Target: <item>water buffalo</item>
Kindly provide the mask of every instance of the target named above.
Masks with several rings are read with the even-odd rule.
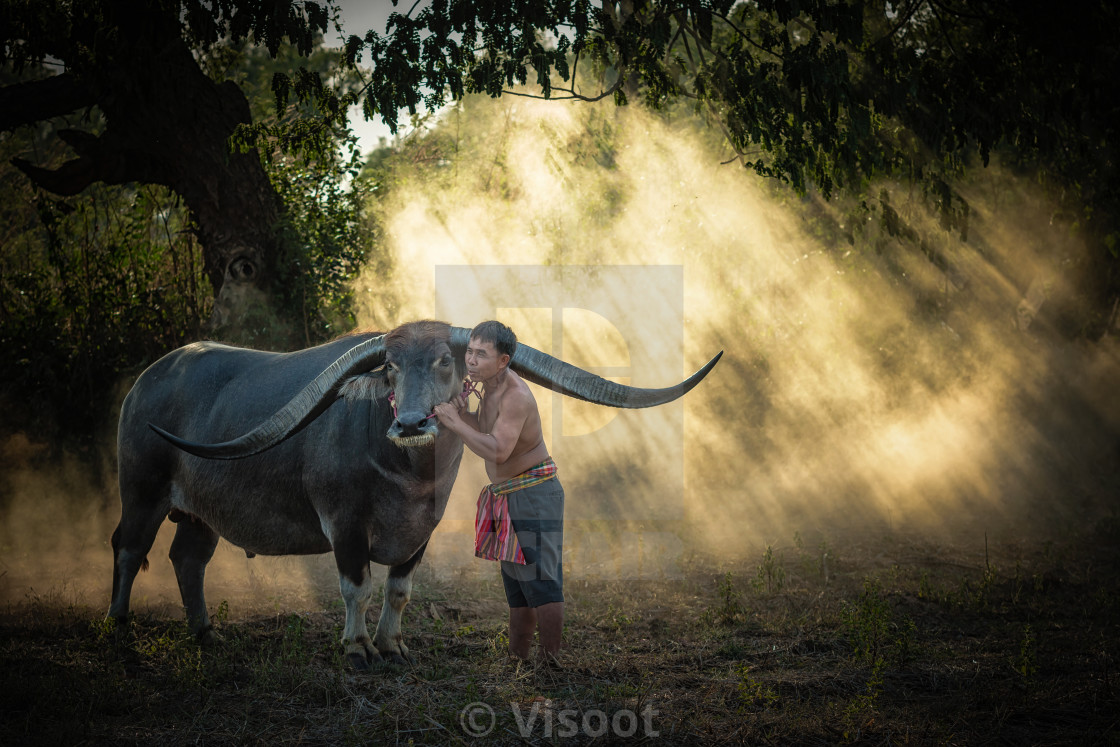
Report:
[[[334,553],[346,612],[342,641],[350,664],[361,669],[380,659],[400,663],[411,660],[400,631],[400,614],[410,597],[412,575],[446,506],[462,457],[463,443],[430,416],[435,405],[461,395],[465,377],[464,352],[470,332],[438,321],[409,322],[386,334],[354,334],[296,353],[271,353],[201,341],[173,351],[143,372],[123,402],[118,434],[119,478],[123,515],[111,539],[114,552],[113,593],[109,617],[127,619],[133,583],[165,518],[178,522],[170,553],[190,629],[203,640],[213,637],[203,591],[204,573],[220,536],[251,554],[273,555]],[[672,401],[694,387],[717,362],[719,355],[683,383],[664,389],[641,389],[615,384],[521,344],[510,365],[526,379],[573,397],[614,407],[648,407]],[[382,613],[372,641],[366,625],[366,611],[374,591],[369,562],[389,566]]]

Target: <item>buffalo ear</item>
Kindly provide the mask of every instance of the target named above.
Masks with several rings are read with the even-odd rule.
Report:
[[[389,388],[384,365],[366,373],[357,374],[345,380],[338,390],[338,398],[349,401],[362,400],[374,401],[387,397],[389,392]]]

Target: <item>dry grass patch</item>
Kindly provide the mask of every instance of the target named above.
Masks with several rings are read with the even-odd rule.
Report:
[[[35,596],[6,608],[0,622],[0,743],[11,744],[473,743],[489,714],[464,711],[472,705],[493,712],[487,743],[611,742],[648,736],[670,744],[800,743],[1092,743],[1117,739],[1120,590],[1117,543],[1087,534],[1062,544],[960,550],[894,535],[860,543],[832,538],[825,571],[817,544],[776,545],[733,563],[690,557],[679,577],[652,581],[569,580],[563,670],[537,669],[510,661],[506,654],[506,613],[497,579],[465,579],[453,584],[422,574],[404,619],[405,640],[418,657],[417,666],[355,673],[345,667],[339,643],[343,613],[327,599],[310,609],[238,610],[236,599],[215,608],[215,622],[225,641],[211,650],[195,646],[175,610],[149,610],[122,632],[103,620],[104,610],[76,604],[64,592]]]

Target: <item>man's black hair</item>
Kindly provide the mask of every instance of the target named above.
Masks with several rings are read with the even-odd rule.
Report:
[[[517,339],[515,333],[507,326],[499,321],[489,320],[476,325],[470,333],[471,338],[494,345],[495,349],[498,353],[508,355],[512,357],[517,346]]]

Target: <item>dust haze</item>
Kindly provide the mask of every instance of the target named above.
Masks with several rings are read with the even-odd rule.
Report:
[[[568,491],[567,514],[582,513],[599,540],[676,535],[682,552],[734,556],[830,532],[914,531],[969,542],[1066,530],[1111,508],[1120,407],[1115,396],[1117,346],[1064,342],[1046,325],[1047,313],[1070,295],[1062,286],[1063,270],[1078,263],[1084,250],[1032,186],[995,165],[955,185],[968,203],[967,230],[942,231],[929,200],[899,184],[876,185],[881,197],[865,209],[791,194],[731,166],[692,119],[666,124],[638,110],[507,100],[469,102],[447,115],[456,139],[453,158],[395,185],[387,228],[398,262],[386,295],[384,278],[364,278],[367,320],[375,326],[432,314],[443,301],[436,279],[442,266],[469,265],[491,275],[495,266],[510,266],[510,293],[515,296],[518,267],[602,267],[680,267],[684,286],[665,289],[638,284],[611,300],[609,314],[574,309],[509,309],[501,298],[490,302],[528,343],[581,365],[622,369],[637,386],[664,386],[680,380],[722,349],[726,355],[711,375],[683,400],[683,428],[649,423],[623,429],[626,438],[598,439],[605,418],[636,422],[634,413],[551,405],[554,394],[536,390],[546,416],[546,440],[585,433],[559,466]],[[609,329],[664,308],[682,310],[683,339],[621,339]],[[467,464],[445,525],[470,519],[478,479]],[[676,444],[683,447],[683,474],[674,482],[663,479],[664,460]],[[888,209],[925,241],[892,236],[883,226]],[[683,367],[625,368],[637,348],[654,361],[681,362]],[[832,220],[852,241],[818,240],[813,229]],[[568,555],[576,570],[605,544],[597,541]],[[482,318],[465,310],[451,322],[469,327]],[[578,271],[561,278],[560,284],[579,284]]]
[[[567,494],[566,572],[573,578],[655,577],[672,573],[689,558],[727,559],[756,555],[766,546],[905,531],[960,544],[1056,536],[1114,511],[1120,402],[1116,340],[1066,343],[1047,321],[1068,293],[1062,281],[1084,250],[1033,186],[995,164],[953,185],[968,202],[967,232],[941,230],[927,199],[902,184],[882,183],[863,206],[794,195],[739,169],[697,121],[681,117],[667,123],[636,109],[509,98],[467,101],[443,114],[438,153],[398,168],[380,210],[392,271],[367,271],[356,283],[362,326],[386,330],[404,321],[437,316],[466,327],[494,315],[512,325],[522,342],[623,383],[644,387],[672,386],[724,350],[715,371],[680,401],[652,411],[609,411],[533,388]],[[16,436],[3,445],[5,486],[0,597],[9,602],[47,594],[107,608],[112,562],[108,541],[120,513],[114,483],[93,488],[76,463],[43,463],[38,446]],[[206,577],[209,606],[229,597],[232,608],[321,603],[338,595],[331,559],[248,558],[223,541]],[[480,461],[467,453],[444,521],[434,535],[422,572],[449,578],[492,571],[470,555],[474,499],[486,480]],[[172,532],[166,524],[135,589],[134,606],[178,606],[178,593],[166,554]],[[926,239],[923,245],[885,229],[887,210]],[[477,282],[447,284],[464,273],[477,273]],[[112,436],[106,436],[105,452],[112,475]]]

